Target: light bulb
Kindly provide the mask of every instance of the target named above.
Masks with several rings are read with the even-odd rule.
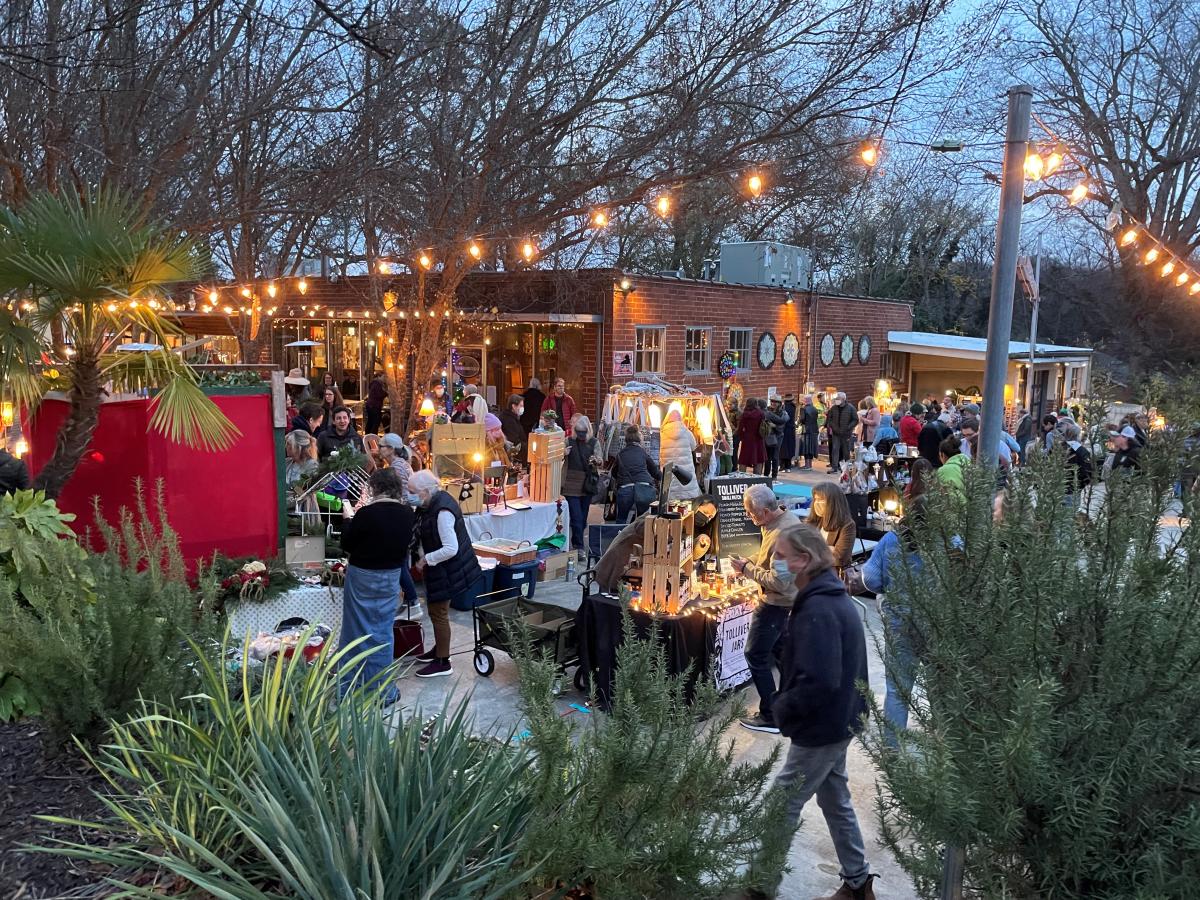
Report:
[[[527,262],[532,260],[536,253],[536,247],[532,242],[528,240],[522,243],[521,252],[522,256]]]
[[[112,313],[116,313],[118,309],[117,305],[114,303],[109,303],[106,308],[107,312]]]
[[[249,287],[243,287],[240,292],[242,297],[249,298],[253,295]]]
[[[757,197],[762,193],[763,187],[763,181],[760,175],[756,173],[749,176],[747,183],[747,187],[752,196]]]
[[[1191,276],[1186,272],[1181,272],[1177,277],[1175,281],[1176,285],[1181,286],[1187,282]]]
[[[1144,260],[1146,264],[1153,263],[1160,255],[1158,248],[1151,248],[1145,255]]]
[[[380,274],[391,274],[391,266],[389,262],[385,260],[380,260],[377,267]]]
[[[873,142],[864,142],[860,149],[860,157],[865,165],[872,167],[877,164],[879,156],[879,149],[877,144]]]
[[[605,228],[609,223],[609,218],[607,213],[603,210],[595,210],[591,217],[591,224],[597,228]]]
[[[1189,291],[1190,294],[1195,294],[1200,293],[1200,281],[1195,281],[1192,285]]]
[[[1062,149],[1056,147],[1047,156],[1045,162],[1045,175],[1050,175],[1060,167],[1064,159],[1064,153]]]
[[[1136,228],[1128,228],[1122,235],[1120,240],[1121,246],[1127,246],[1137,241],[1138,233]]]
[[[1169,275],[1174,271],[1175,267],[1174,261],[1168,261],[1162,268],[1160,273],[1163,278]]]
[[[657,214],[661,217],[665,218],[670,214],[671,208],[671,200],[668,194],[662,194],[655,200],[655,207]]]
[[[273,281],[268,284],[267,292],[270,297],[273,298],[277,295],[277,288]]]
[[[1088,186],[1086,181],[1078,183],[1071,191],[1069,197],[1069,201],[1072,206],[1077,205],[1088,197]]]
[[[219,299],[219,292],[214,289],[209,291],[208,295],[208,299],[210,303],[215,305]]]
[[[478,261],[482,255],[482,249],[477,243],[473,242],[468,247],[468,254],[474,259]]]
[[[484,342],[485,346],[490,346],[491,342],[490,337],[485,337]]]
[[[303,295],[307,293],[308,285],[306,279],[300,278],[297,284],[297,288],[299,292]]]
[[[431,257],[426,252],[422,252],[419,257],[418,261],[421,267],[428,270],[432,265],[433,262]]]
[[[1039,154],[1034,149],[1027,152],[1024,164],[1024,170],[1026,175],[1030,180],[1035,181],[1041,180],[1045,173],[1045,162]]]
[[[229,306],[225,306],[223,309],[225,314],[230,316],[233,312],[233,308]]]

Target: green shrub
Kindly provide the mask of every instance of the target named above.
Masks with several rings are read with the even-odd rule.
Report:
[[[99,523],[106,549],[101,554],[89,555],[73,540],[42,531],[26,541],[36,549],[40,574],[0,572],[0,642],[6,650],[5,667],[22,681],[39,708],[53,739],[60,742],[74,735],[87,742],[99,740],[110,718],[126,716],[135,708],[139,695],[164,699],[179,696],[194,688],[195,680],[189,664],[193,652],[182,642],[185,635],[204,636],[207,627],[197,620],[196,596],[188,584],[176,537],[162,517],[151,523],[141,502],[135,513],[123,509],[117,530]]]
[[[113,788],[104,801],[114,816],[110,822],[84,824],[113,836],[111,848],[60,845],[58,852],[112,865],[122,871],[157,868],[207,895],[248,900],[284,895],[317,900],[374,897],[498,898],[528,877],[515,865],[518,839],[530,815],[531,801],[524,779],[528,758],[501,742],[471,738],[464,705],[424,729],[419,721],[403,723],[393,737],[374,693],[352,693],[333,706],[338,658],[354,658],[355,648],[322,654],[311,667],[297,656],[229,678],[219,665],[201,662],[201,692],[196,697],[161,705],[144,703],[138,716],[113,727],[113,738],[91,758]]]
[[[560,715],[551,700],[556,668],[549,660],[525,657],[521,662],[521,697],[530,735],[526,743],[534,752],[535,813],[525,834],[524,857],[529,864],[542,859],[543,889],[578,888],[603,898],[715,898],[749,886],[766,887],[782,868],[792,834],[783,821],[785,795],[768,791],[768,777],[778,758],[779,747],[762,763],[735,763],[727,734],[741,710],[723,707],[712,685],[700,684],[690,707],[684,701],[684,680],[667,674],[662,650],[655,641],[637,640],[627,619],[615,679],[611,715],[590,714],[579,728]]]
[[[1200,531],[1188,525],[1169,533],[1160,525],[1179,466],[1178,448],[1155,440],[1145,459],[1143,475],[1114,477],[1092,497],[1091,520],[1077,519],[1062,501],[1062,458],[1039,459],[1013,486],[1002,522],[992,520],[988,478],[970,478],[972,504],[965,518],[952,518],[938,502],[928,503],[927,522],[916,533],[925,566],[901,579],[912,606],[911,623],[924,647],[919,679],[928,700],[910,701],[912,731],[903,735],[901,754],[887,753],[872,739],[872,751],[884,774],[878,798],[885,839],[925,896],[935,896],[944,845],[966,848],[966,883],[969,896],[1027,898],[1156,898],[1193,896],[1200,865]]]

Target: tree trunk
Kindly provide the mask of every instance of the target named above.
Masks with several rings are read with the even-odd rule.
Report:
[[[57,433],[54,453],[34,480],[34,489],[45,491],[48,497],[57,498],[76,469],[89,445],[98,422],[102,391],[98,361],[90,357],[78,357],[72,366],[73,384],[68,396],[70,406],[67,418]]]

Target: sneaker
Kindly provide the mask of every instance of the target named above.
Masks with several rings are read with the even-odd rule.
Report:
[[[436,655],[435,648],[432,648],[413,658],[415,662],[425,663],[429,663],[433,662],[437,659]]]
[[[763,717],[759,713],[753,716],[740,719],[740,724],[747,729],[758,732],[773,734],[780,734],[780,730],[774,722]]]
[[[449,660],[438,660],[436,659],[415,673],[418,678],[431,678],[441,676],[447,676],[452,674],[453,669]]]

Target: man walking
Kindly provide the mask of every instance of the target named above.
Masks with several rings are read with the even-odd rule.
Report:
[[[735,571],[754,581],[763,589],[763,599],[754,610],[745,648],[745,658],[759,697],[758,714],[741,719],[741,724],[750,730],[775,734],[780,733],[772,714],[772,702],[776,689],[772,668],[774,647],[783,634],[794,597],[793,576],[775,554],[776,538],[782,529],[800,524],[794,513],[780,507],[773,490],[767,484],[755,484],[748,487],[743,497],[743,503],[750,520],[762,530],[761,546],[751,559],[732,557],[732,563]]]
[[[852,460],[854,441],[853,431],[858,421],[856,411],[846,403],[846,393],[837,391],[833,404],[827,411],[825,425],[829,433],[830,445],[829,472],[834,473],[839,472],[841,462]]]

